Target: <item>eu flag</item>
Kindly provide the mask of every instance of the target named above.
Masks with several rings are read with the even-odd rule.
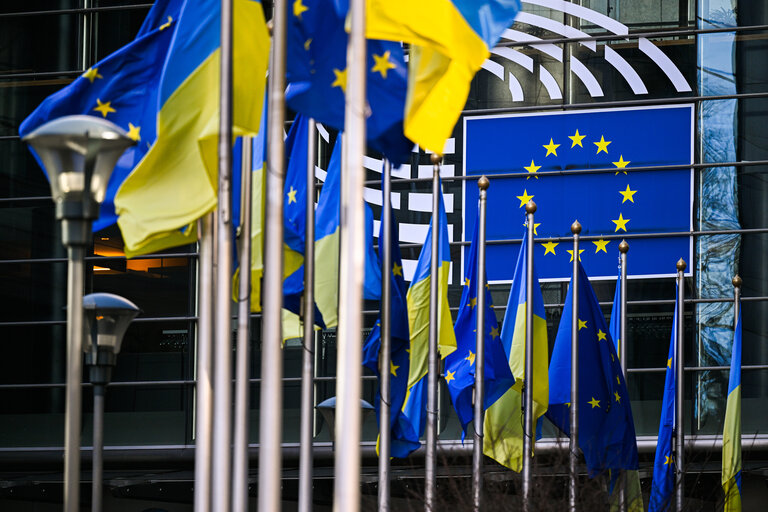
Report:
[[[542,279],[569,279],[572,258],[565,245],[547,237],[571,237],[570,226],[576,218],[583,226],[582,236],[687,232],[692,228],[692,171],[688,168],[633,172],[630,168],[642,166],[685,166],[693,162],[693,111],[691,105],[613,109],[501,116],[469,117],[465,119],[465,175],[521,173],[520,177],[494,179],[494,188],[500,192],[488,198],[488,240],[517,239],[520,226],[506,221],[514,209],[521,212],[530,198],[536,202],[537,268]],[[665,254],[690,255],[693,244],[688,236],[632,239],[632,276],[671,276]],[[612,278],[615,259],[613,250],[620,244],[618,239],[599,239],[582,244],[581,258],[586,271],[595,278]],[[513,279],[509,263],[519,251],[519,244],[489,245],[487,266],[490,281],[508,281]],[[465,198],[466,223],[472,224],[477,191],[469,186]],[[593,173],[590,169],[612,169],[608,172]]]
[[[578,443],[584,455],[589,473],[593,477],[610,469],[634,470],[638,468],[638,457],[635,431],[628,392],[619,361],[603,314],[583,267],[579,263],[578,268],[579,287],[577,327],[578,331],[579,369],[578,418],[579,430]],[[571,280],[549,367],[550,389],[550,403],[547,416],[565,435],[570,435],[569,417],[571,398],[571,355],[573,284]]]

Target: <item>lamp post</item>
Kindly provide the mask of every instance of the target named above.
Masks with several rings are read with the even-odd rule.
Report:
[[[92,293],[84,297],[83,304],[85,315],[85,362],[89,369],[89,377],[93,387],[93,426],[92,483],[92,512],[102,512],[103,471],[103,429],[104,403],[106,388],[111,379],[112,369],[116,363],[116,357],[120,350],[124,335],[130,323],[140,311],[137,306],[125,298],[109,293]]]
[[[82,355],[84,259],[85,248],[91,243],[91,223],[98,216],[100,203],[104,198],[113,168],[124,151],[135,143],[121,128],[106,120],[90,116],[65,116],[46,123],[22,139],[30,144],[41,160],[50,182],[52,196],[56,206],[56,218],[61,221],[63,243],[68,251],[67,316],[67,358],[65,432],[64,512],[77,512],[79,503]]]

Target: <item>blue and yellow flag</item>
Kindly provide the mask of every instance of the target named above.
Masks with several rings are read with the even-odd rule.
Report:
[[[675,310],[673,320],[672,331],[667,361],[661,415],[653,471],[651,492],[649,500],[649,512],[662,512],[671,508],[674,494],[676,478],[676,472],[673,454],[673,433],[676,427],[675,415],[676,371],[676,358],[678,311],[678,303],[680,299],[676,293]]]
[[[742,461],[741,452],[741,366],[742,344],[742,332],[741,313],[739,315],[734,334],[726,411],[723,434],[722,468],[721,481],[725,495],[724,512],[738,512],[742,511],[741,500]]]
[[[520,7],[520,0],[432,0],[417,2],[405,0],[366,0],[366,31],[368,37],[383,40],[403,41],[410,44],[408,98],[405,113],[404,134],[424,148],[442,154],[445,142],[452,132],[469,94],[470,82],[502,35],[503,31],[511,26]]]
[[[536,271],[533,269],[533,305],[528,305],[526,299],[527,277],[527,264],[525,256],[527,244],[525,236],[516,264],[514,275],[501,332],[501,340],[510,369],[515,378],[515,383],[498,401],[488,408],[485,418],[485,432],[484,453],[501,464],[516,471],[521,471],[523,454],[523,431],[522,390],[525,377],[526,307],[533,307],[533,362],[532,375],[533,411],[534,423],[547,411],[549,395],[547,327],[543,300]]]
[[[488,408],[500,398],[515,382],[501,341],[499,328],[493,308],[491,294],[487,286],[484,288],[485,298],[485,307],[483,312],[477,311],[478,224],[476,222],[473,238],[467,254],[467,259],[460,307],[454,329],[457,341],[457,349],[445,359],[445,379],[456,411],[461,423],[465,438],[469,422],[473,420],[474,411],[473,400],[473,391],[475,380],[477,314],[484,314],[485,346],[485,382],[484,409]]]
[[[346,57],[348,36],[344,28],[347,11],[346,2],[331,0],[294,0],[289,15],[286,101],[288,106],[338,130],[344,130],[344,112],[347,75]],[[370,112],[367,118],[366,133],[370,146],[383,154],[397,165],[409,160],[414,144],[403,135],[403,118],[406,98],[407,74],[402,46],[397,42],[369,40],[367,44],[367,95]]]
[[[614,343],[615,352],[619,355],[621,354],[621,345],[622,341],[620,337],[621,298],[621,268],[619,268],[619,272],[616,283],[612,309],[609,327],[611,338]]]

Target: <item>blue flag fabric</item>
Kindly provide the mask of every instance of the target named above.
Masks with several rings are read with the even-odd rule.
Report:
[[[346,57],[348,36],[345,30],[346,6],[337,4],[332,0],[297,0],[289,13],[287,59],[287,78],[286,101],[288,106],[338,130],[344,130],[344,106],[347,75]],[[407,73],[402,46],[398,43],[386,41],[367,40],[367,94],[370,113],[367,119],[366,133],[369,145],[374,149],[381,152],[397,165],[408,161],[414,144],[403,135],[403,128],[407,83]]]
[[[675,487],[675,465],[673,454],[674,431],[676,427],[675,413],[676,391],[676,349],[677,343],[678,305],[679,297],[676,292],[675,309],[668,355],[660,421],[653,471],[651,492],[649,502],[649,512],[661,512],[671,509]]]
[[[454,327],[457,343],[457,350],[446,357],[445,378],[453,404],[463,429],[462,438],[466,436],[469,422],[473,420],[474,411],[473,400],[473,389],[475,381],[477,313],[478,236],[478,223],[476,223],[465,270],[464,284],[459,311]],[[486,286],[484,290],[485,296],[485,309],[484,313],[485,329],[485,384],[484,409],[490,407],[515,383],[501,339],[498,323],[493,308],[490,290]]]
[[[611,338],[614,342],[615,351],[618,354],[622,353],[620,348],[622,341],[620,338],[620,327],[621,305],[621,269],[619,266],[619,270],[615,288],[615,292],[610,320],[610,326],[609,326]]]
[[[633,470],[638,468],[638,459],[636,438],[628,391],[608,328],[596,297],[583,268],[579,263],[578,331],[579,359],[579,445],[584,455],[589,473],[593,477],[610,469],[622,469]],[[549,367],[550,391],[550,403],[547,417],[566,434],[570,436],[569,414],[570,406],[572,307],[573,299],[571,280]]]

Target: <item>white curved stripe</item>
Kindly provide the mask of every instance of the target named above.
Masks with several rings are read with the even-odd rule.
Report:
[[[591,97],[601,97],[605,95],[599,83],[592,73],[588,70],[584,64],[575,57],[571,55],[570,60],[570,69],[585,85]]]
[[[403,268],[403,272],[404,280],[408,282],[412,281],[416,269],[418,264],[418,260],[404,259],[402,260]],[[452,280],[453,274],[453,263],[451,262],[449,269],[449,279],[448,283],[449,285],[453,284]]]
[[[532,73],[534,72],[534,62],[532,58],[516,50],[505,47],[497,47],[491,50],[492,54],[502,57],[515,63],[520,65]]]
[[[323,182],[325,181],[327,175],[327,171],[324,170],[318,166],[315,166],[315,174],[316,178],[317,178]]]
[[[565,37],[574,38],[586,38],[591,36],[582,31],[549,18],[521,11],[516,15],[515,22],[519,22],[534,26],[540,27]],[[591,40],[580,41],[581,45],[587,47],[593,51],[596,51],[596,41]]]
[[[521,85],[511,72],[508,73],[509,83],[509,89],[514,102],[524,101],[524,94]]]
[[[649,57],[663,70],[675,87],[678,92],[689,92],[692,90],[680,71],[672,61],[659,48],[646,38],[643,37],[638,39],[639,49]]]
[[[627,26],[611,18],[600,13],[582,6],[563,0],[521,0],[525,3],[544,7],[567,13],[591,22],[616,34],[621,35],[627,35],[629,31]]]
[[[423,244],[426,238],[429,227],[429,224],[399,223],[399,240],[403,243],[414,243]],[[380,221],[374,219],[374,236],[378,237],[378,233],[380,232]],[[449,242],[453,242],[453,224],[448,224]]]
[[[502,65],[488,59],[481,65],[481,68],[486,70],[493,74],[498,78],[503,81],[504,79],[504,69]]]
[[[326,143],[329,142],[329,133],[324,126],[320,123],[316,123],[316,125],[317,129],[322,137],[325,141]]]
[[[542,83],[546,88],[549,95],[552,100],[558,100],[562,99],[562,94],[556,81],[552,75],[541,65],[539,69],[540,73],[540,79]]]
[[[378,159],[367,156],[363,156],[363,162],[364,168],[376,172],[380,174],[382,171],[382,161]]]
[[[432,193],[408,193],[408,211],[431,212],[432,210]],[[443,194],[444,204],[446,213],[454,213],[454,195],[449,193]]]
[[[609,46],[605,45],[604,47],[606,60],[622,75],[636,95],[647,94],[648,91],[643,81],[639,75],[624,58]]]
[[[364,187],[364,200],[369,203],[380,206],[382,205],[382,194],[381,190]],[[400,210],[401,200],[401,194],[396,192],[391,192],[391,204],[393,209]]]
[[[542,39],[520,31],[510,29],[506,29],[501,37],[516,42],[524,42],[535,47],[534,48],[546,54],[555,59],[559,62],[563,62],[563,49],[556,45],[551,43],[546,43]]]
[[[422,164],[418,166],[418,173],[417,178],[431,178],[433,175],[433,164]],[[455,176],[455,166],[452,164],[443,164],[440,168],[440,177],[451,177]]]

